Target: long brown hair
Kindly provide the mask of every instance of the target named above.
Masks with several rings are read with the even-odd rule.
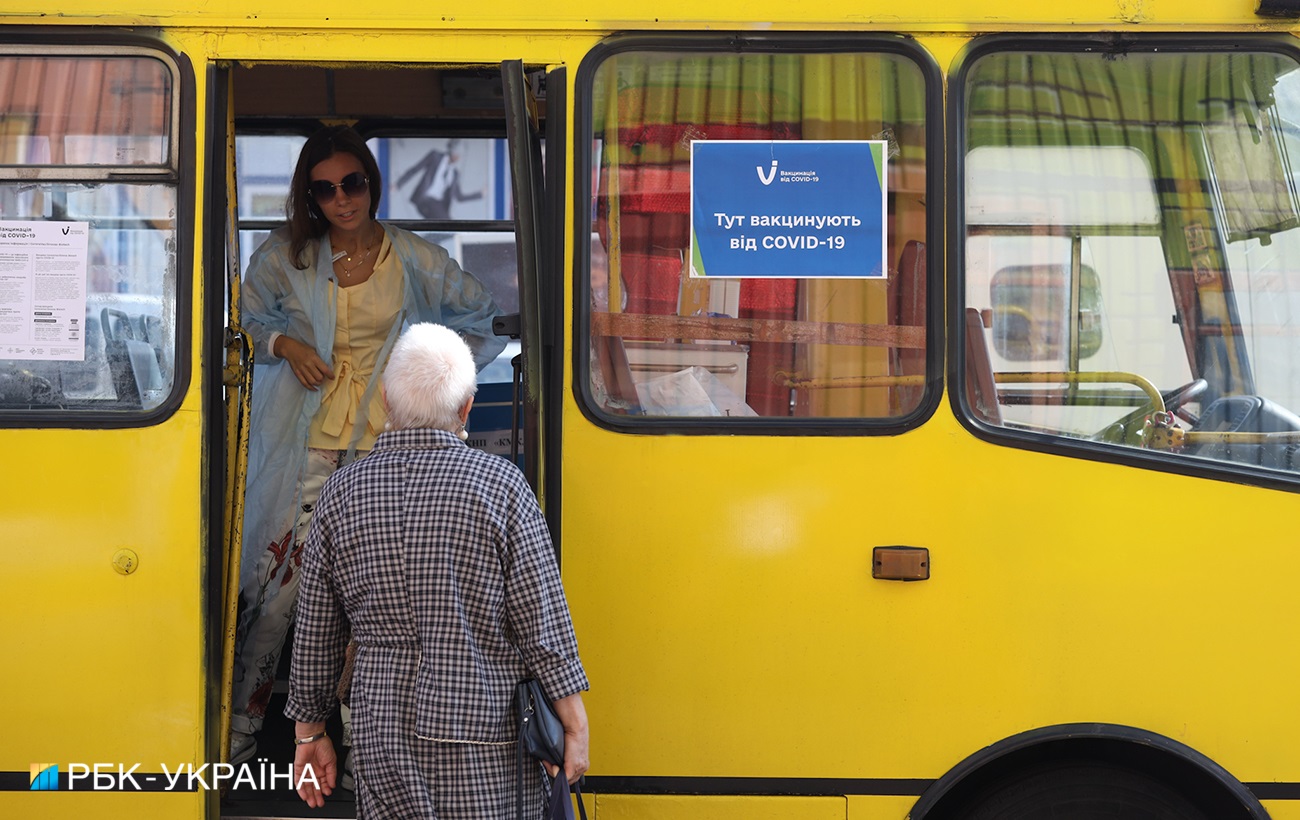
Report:
[[[286,200],[286,213],[291,237],[290,260],[298,270],[308,267],[303,255],[307,245],[327,232],[329,223],[308,190],[312,168],[336,154],[343,153],[352,155],[359,160],[367,177],[370,196],[369,217],[374,219],[378,209],[382,189],[382,177],[377,162],[361,137],[349,126],[327,126],[314,133],[304,145],[300,153]]]

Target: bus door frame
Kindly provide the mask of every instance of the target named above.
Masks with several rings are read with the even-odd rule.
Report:
[[[517,328],[522,350],[517,368],[523,386],[515,400],[523,406],[524,474],[537,496],[545,515],[559,562],[560,437],[563,331],[564,189],[566,150],[564,135],[567,77],[564,67],[528,74],[521,59],[501,62],[516,233],[520,314]],[[542,132],[537,95],[528,77],[540,78],[545,84],[547,108],[545,136]],[[543,139],[546,161],[543,166]]]
[[[208,493],[214,530],[220,520],[219,553],[215,548],[210,558],[209,617],[217,629],[210,630],[207,683],[209,708],[206,759],[227,762],[229,751],[234,642],[238,605],[239,560],[242,552],[243,503],[246,482],[253,365],[251,339],[240,323],[241,295],[234,110],[230,64],[219,63],[209,66],[208,82],[204,267],[205,322],[209,363],[209,397],[212,464]],[[219,817],[219,807],[209,813]]]

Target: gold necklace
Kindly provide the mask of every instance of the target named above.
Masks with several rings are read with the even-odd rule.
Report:
[[[371,243],[367,248],[365,253],[356,264],[349,268],[348,266],[344,264],[344,259],[335,260],[339,265],[344,276],[350,276],[353,271],[364,265],[374,247],[374,243]],[[351,261],[352,257],[349,255],[345,256],[346,261]]]
[[[340,266],[341,272],[344,276],[350,276],[352,272],[364,265],[376,244],[373,240],[373,232],[372,235],[372,240],[367,246],[364,255],[353,266],[349,267],[344,262],[351,262],[353,257],[344,251],[341,258],[336,257],[334,261]]]

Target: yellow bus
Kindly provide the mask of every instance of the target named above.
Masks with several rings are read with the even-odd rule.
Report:
[[[371,143],[387,179],[379,218],[432,236],[492,287],[516,342],[485,376],[474,443],[521,461],[550,522],[587,672],[593,760],[585,798],[597,817],[975,820],[1300,818],[1295,587],[1300,557],[1300,2],[1269,0],[934,3],[895,9],[838,0],[630,6],[248,0],[195,4],[68,0],[56,10],[19,3],[0,12],[0,787],[0,816],[17,818],[308,817],[278,767],[290,758],[286,728],[269,719],[253,769],[223,769],[251,362],[239,323],[239,278],[260,238],[278,223],[297,146],[320,124],[349,122]],[[444,211],[421,209],[421,162],[457,148],[462,192]],[[343,790],[317,816],[353,816]]]

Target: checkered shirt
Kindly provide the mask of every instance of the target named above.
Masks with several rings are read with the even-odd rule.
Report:
[[[552,698],[562,698],[588,688],[548,532],[537,502],[519,470],[508,460],[469,448],[449,432],[425,429],[382,433],[369,456],[334,473],[323,489],[306,539],[286,716],[304,722],[322,721],[332,712],[349,629],[359,646],[352,687],[368,701],[414,699],[414,726],[373,727],[406,744],[411,730],[420,738],[454,742],[503,743],[516,739],[511,696],[516,683],[532,674]],[[414,693],[397,684],[414,664]]]

